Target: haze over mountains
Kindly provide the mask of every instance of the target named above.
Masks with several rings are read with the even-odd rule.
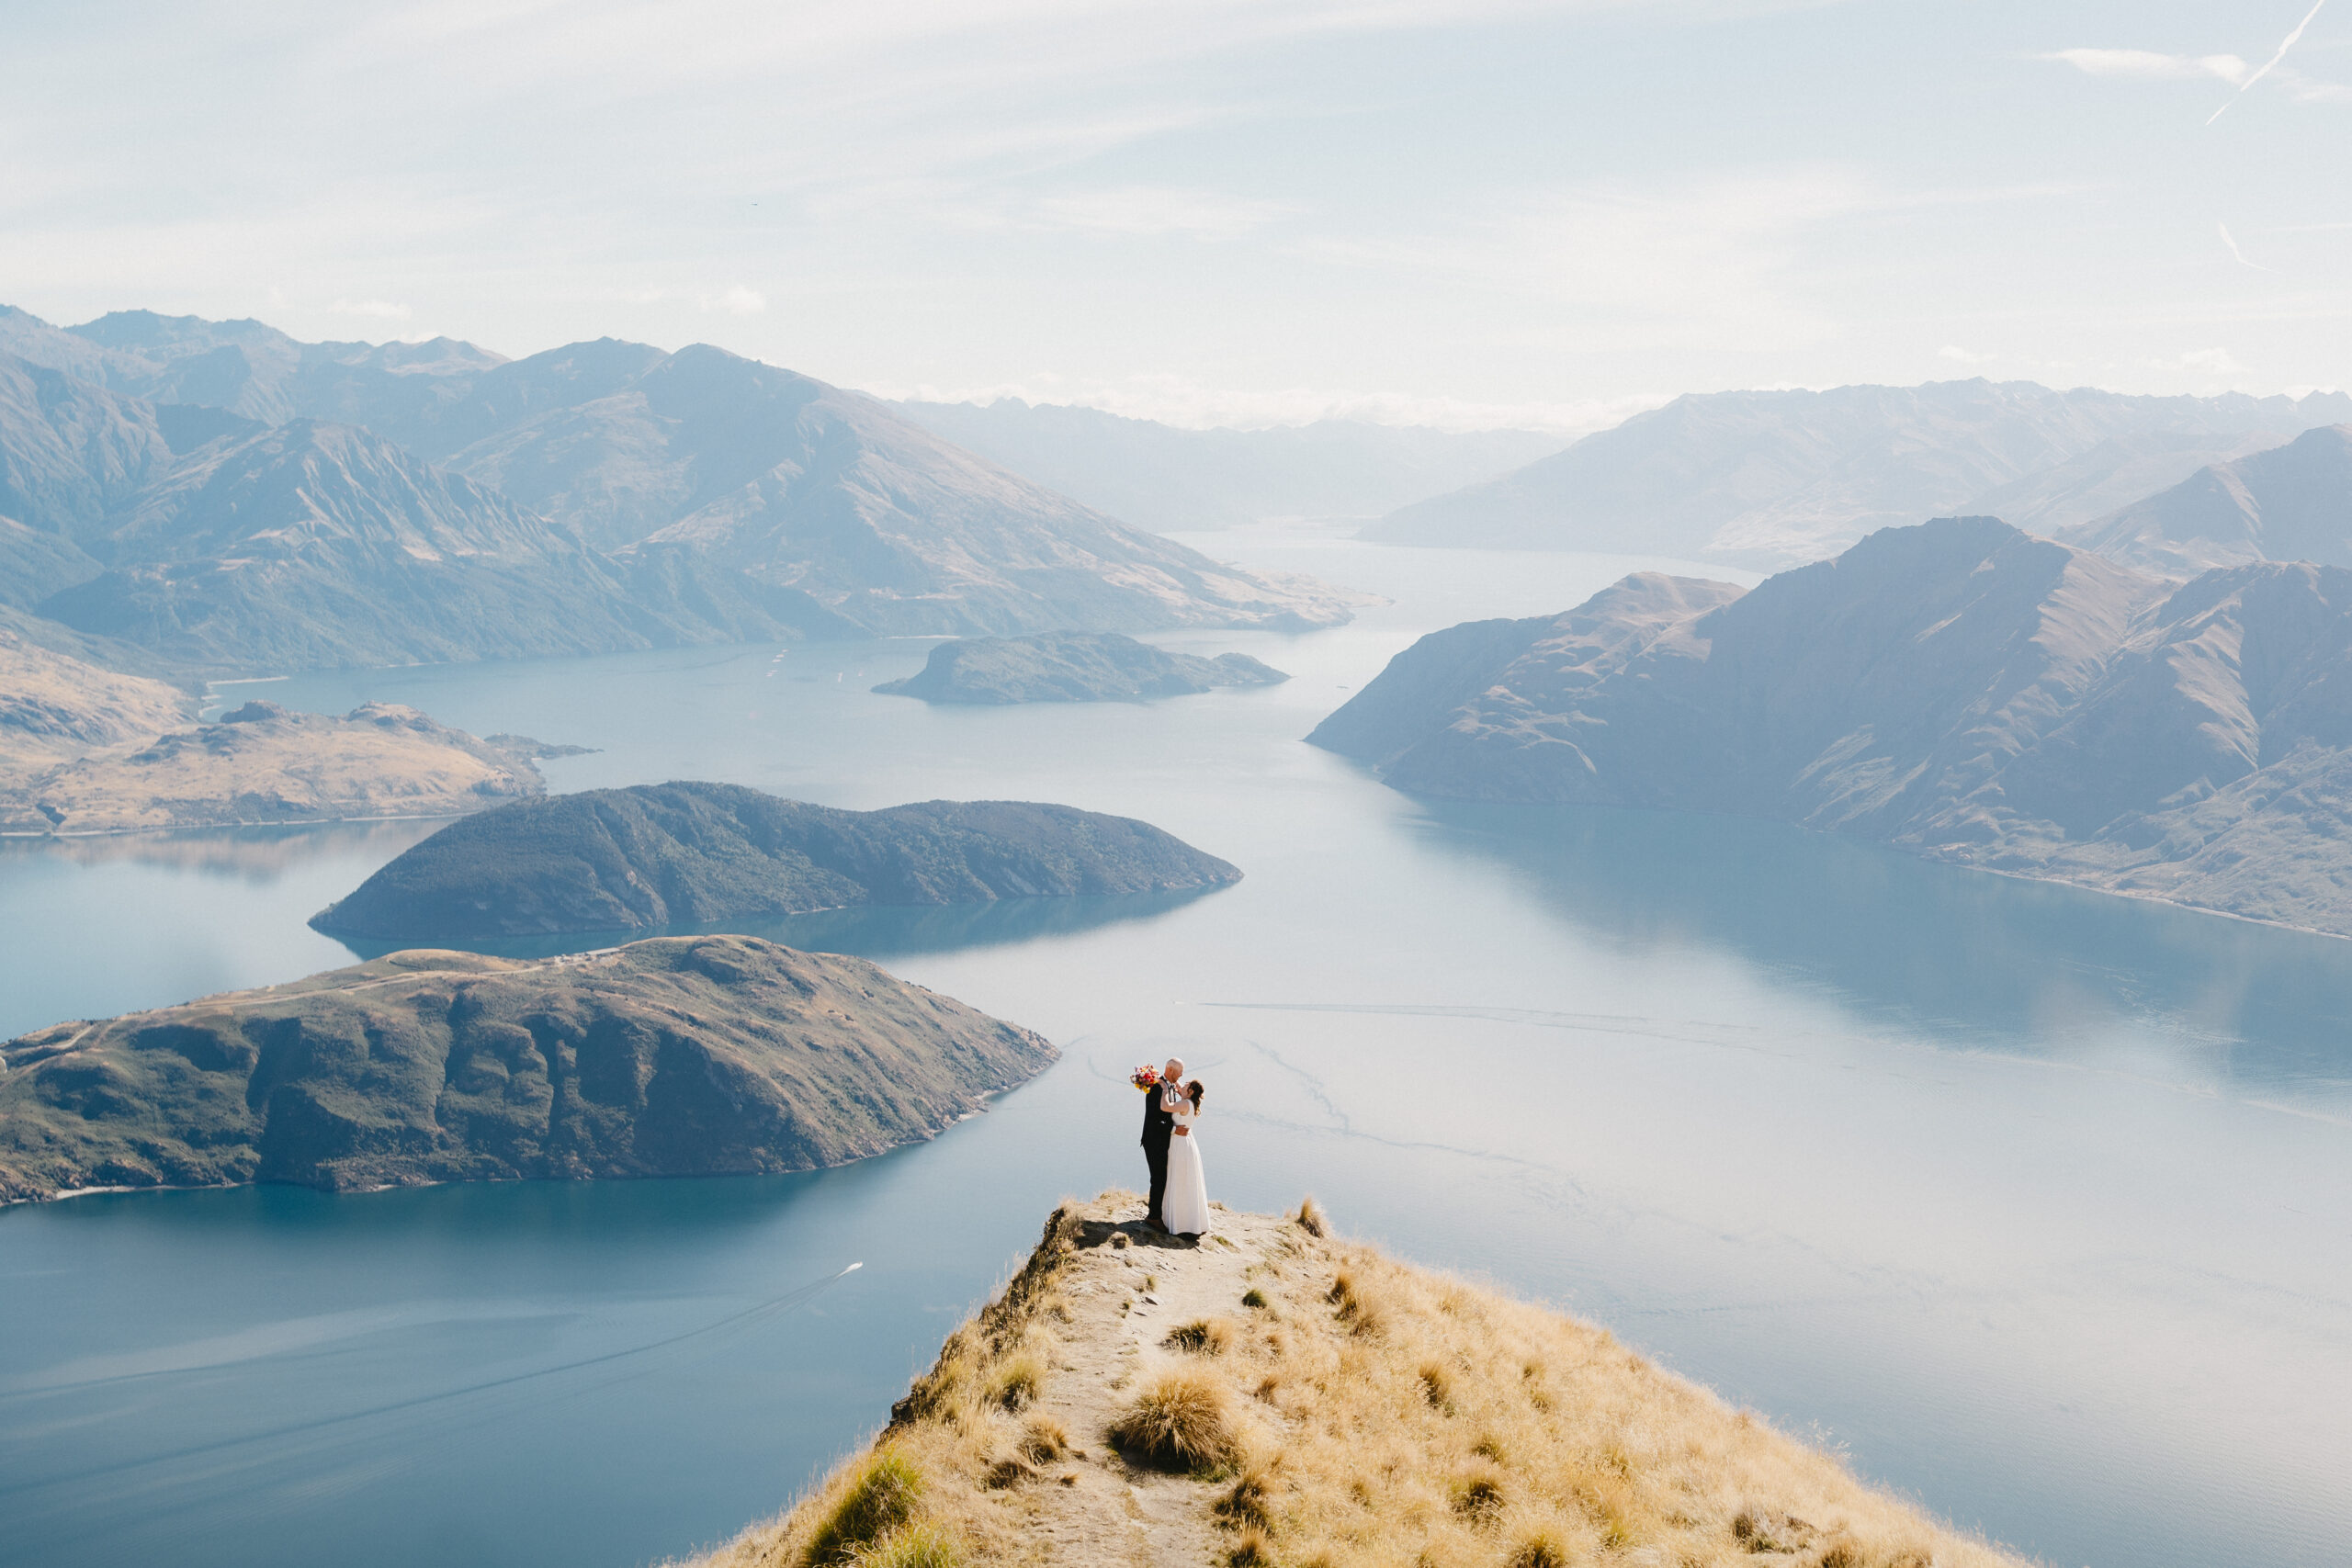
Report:
[[[1227,568],[956,449],[874,400],[701,344],[677,353],[601,339],[511,363],[468,344],[301,344],[263,325],[120,312],[68,331],[12,310],[0,313],[0,518],[8,600],[79,630],[118,637],[191,665],[295,667],[562,653],[741,637],[1335,624],[1349,615],[1347,594]]]
[[[1858,386],[1826,389],[1690,394],[1506,476],[1397,509],[1363,534],[1389,543],[1660,554],[1769,570],[1833,553],[1876,528],[1958,513],[1995,514],[2036,533],[2055,534],[2091,524],[2210,465],[2286,442],[2313,427],[2352,420],[2352,396],[2333,392],[2290,397],[2143,397],[1976,379],[1905,388]]]
[[[1186,429],[1080,406],[1036,404],[1007,397],[986,404],[907,400],[894,406],[907,417],[957,445],[1091,506],[1145,527],[1166,531],[1221,529],[1265,520],[1375,518],[1409,502],[1499,476],[1561,449],[1566,438],[1540,432],[1504,429],[1462,433],[1336,419],[1272,429]]]
[[[1641,572],[1561,615],[1467,624],[1425,637],[1315,731],[1313,742],[1370,764],[1407,792],[1457,798],[1609,804],[1770,817],[1888,842],[1928,857],[2352,935],[2352,842],[2342,830],[2352,791],[2352,571],[2304,563],[2253,562],[2175,583],[1985,518],[1959,518],[1875,533],[1838,558],[1780,574],[1754,588]]]

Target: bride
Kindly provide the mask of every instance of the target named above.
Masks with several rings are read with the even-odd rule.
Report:
[[[1179,1235],[1200,1236],[1210,1232],[1210,1213],[1197,1131],[1204,1094],[1204,1084],[1196,1078],[1186,1084],[1169,1104],[1174,1117],[1163,1213],[1167,1230]]]

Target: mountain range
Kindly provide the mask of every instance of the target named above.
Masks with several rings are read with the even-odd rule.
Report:
[[[2309,430],[2289,444],[2202,468],[2179,483],[2064,536],[2113,558],[2166,575],[2183,575],[2258,560],[2303,560],[2335,567],[2352,567],[2352,425],[2338,424]]]
[[[278,668],[563,653],[735,638],[1238,626],[1302,628],[1346,620],[1352,597],[1315,583],[1247,573],[1101,513],[944,442],[876,400],[701,344],[677,352],[602,339],[511,362],[468,344],[303,344],[260,323],[119,312],[70,330],[0,309],[0,600],[86,633],[115,637],[195,669]]]
[[[1502,477],[1396,509],[1361,536],[1386,543],[1643,553],[1769,570],[1833,553],[1876,528],[1958,513],[1993,514],[2043,534],[2070,534],[2217,463],[2228,464],[2318,426],[2352,420],[2352,396],[2331,391],[2301,397],[2143,397],[1977,379],[1905,388],[1871,386],[1687,395]]]
[[[2352,935],[2352,842],[2341,830],[2352,796],[2352,570],[2307,563],[2248,562],[2175,582],[1985,518],[1955,518],[1874,533],[1837,558],[1776,575],[1754,589],[1654,573],[1634,574],[1563,615],[1467,624],[1422,638],[1314,732],[1312,742],[1369,764],[1397,788],[1430,796],[1633,806],[1767,817],[1880,840],[1929,858]]]

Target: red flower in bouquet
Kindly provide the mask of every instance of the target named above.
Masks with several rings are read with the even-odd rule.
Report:
[[[1138,1068],[1131,1075],[1130,1083],[1141,1090],[1148,1091],[1159,1087],[1160,1079],[1158,1070],[1149,1065]]]

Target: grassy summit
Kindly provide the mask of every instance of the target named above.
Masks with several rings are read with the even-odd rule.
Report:
[[[330,935],[444,942],[541,932],[626,930],[870,905],[937,905],[1031,896],[1165,892],[1222,886],[1240,879],[1238,869],[1144,822],[1059,806],[1020,802],[924,802],[865,813],[819,807],[728,784],[676,783],[585,792],[505,806],[443,829],[399,856],[311,923]]]
[[[1218,1235],[1196,1248],[1144,1236],[1130,1193],[1057,1209],[1036,1251],[999,1297],[953,1334],[869,1450],[852,1457],[790,1510],[701,1559],[692,1568],[953,1568],[959,1564],[1295,1564],[1301,1568],[1566,1568],[1572,1563],[1845,1568],[2018,1568],[2018,1561],[1861,1483],[1842,1464],[1628,1351],[1603,1330],[1329,1237],[1310,1203],[1295,1218],[1224,1213]]]
[[[1045,1039],[845,956],[808,953],[743,936],[650,940],[616,950],[534,963],[417,950],[282,985],[96,1022],[64,1022],[0,1045],[0,1201],[88,1187],[283,1182],[342,1189],[442,1180],[781,1172],[835,1166],[931,1135],[1048,1066],[1058,1054]]]

